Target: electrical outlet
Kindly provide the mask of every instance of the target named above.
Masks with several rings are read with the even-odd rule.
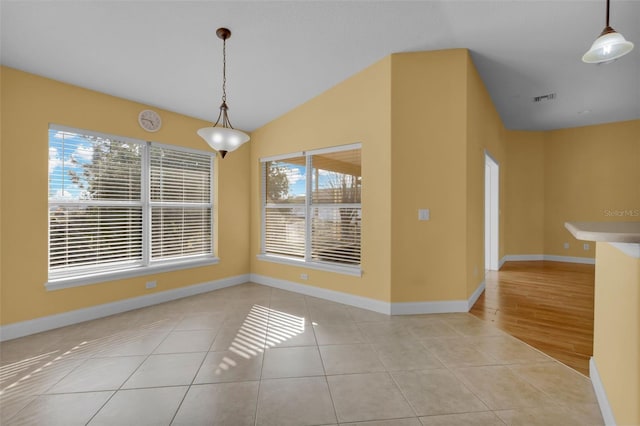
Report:
[[[418,219],[421,221],[426,221],[430,220],[430,210],[428,209],[419,209],[418,212]]]
[[[564,249],[569,249],[570,246],[568,242],[565,242],[563,246],[564,246]]]
[[[308,274],[304,273],[302,273],[301,275],[300,273],[300,278],[303,280],[308,280]]]
[[[590,249],[590,245],[588,243],[584,243],[583,247],[585,251],[588,251]]]
[[[145,283],[147,284],[145,285],[146,289],[149,289],[156,288],[157,284],[156,281],[150,281]]]

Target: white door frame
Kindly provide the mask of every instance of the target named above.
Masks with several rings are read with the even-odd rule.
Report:
[[[499,269],[499,164],[485,149],[485,209],[484,213],[485,221],[485,269],[496,271]]]

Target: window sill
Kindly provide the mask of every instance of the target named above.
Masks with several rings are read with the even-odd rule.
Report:
[[[341,266],[333,264],[318,262],[309,262],[292,258],[281,256],[262,254],[257,255],[258,260],[306,268],[337,273],[359,277],[362,277],[362,271],[360,267]]]
[[[185,261],[168,262],[146,266],[139,266],[102,273],[90,273],[86,275],[52,279],[45,283],[45,287],[47,291],[58,290],[66,288],[76,287],[134,277],[197,267],[218,264],[220,260],[218,257],[208,257]]]

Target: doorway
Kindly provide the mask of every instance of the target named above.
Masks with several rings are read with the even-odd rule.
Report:
[[[485,270],[499,271],[499,175],[499,166],[496,160],[485,150]]]

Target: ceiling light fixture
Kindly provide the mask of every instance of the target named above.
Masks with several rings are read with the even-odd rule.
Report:
[[[599,36],[594,42],[589,50],[582,56],[582,61],[586,63],[609,63],[629,53],[633,49],[634,44],[626,40],[622,35],[609,26],[609,20],[610,0],[606,0],[606,26]]]
[[[231,35],[231,31],[226,28],[217,28],[216,35],[223,40],[223,73],[222,96],[222,102],[217,120],[213,126],[199,129],[197,132],[213,149],[219,152],[223,159],[228,152],[235,150],[250,139],[249,135],[239,130],[234,129],[229,120],[228,115],[228,107],[226,101],[226,41]]]

